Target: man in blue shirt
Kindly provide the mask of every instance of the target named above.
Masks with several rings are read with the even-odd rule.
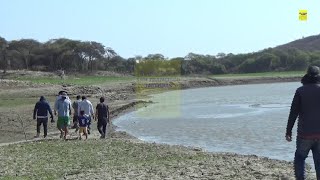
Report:
[[[53,117],[52,111],[50,106],[49,104],[44,97],[45,96],[41,96],[39,101],[36,103],[33,114],[33,119],[37,119],[37,136],[36,134],[35,138],[38,138],[40,134],[40,128],[41,124],[43,124],[44,132],[44,138],[48,137],[47,136],[47,132],[48,114],[49,111],[51,120],[52,124],[54,122]]]

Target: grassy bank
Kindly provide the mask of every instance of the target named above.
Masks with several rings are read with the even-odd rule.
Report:
[[[16,80],[25,81],[29,81],[33,83],[38,83],[57,84],[61,84],[80,85],[98,85],[110,83],[124,82],[128,82],[133,80],[133,78],[131,77],[115,77],[97,76],[69,76],[64,79],[62,79],[58,77],[17,77],[12,79]]]
[[[229,74],[215,75],[211,75],[208,77],[213,78],[225,79],[232,78],[254,78],[271,77],[295,77],[300,76],[302,77],[305,73],[305,71],[286,71],[284,72],[269,72],[257,73],[253,73],[235,74]]]
[[[134,77],[127,76],[121,77],[104,76],[94,75],[89,75],[87,76],[83,75],[73,76],[75,75],[67,76],[64,80],[57,76],[47,76],[49,75],[42,76],[38,76],[26,75],[24,76],[7,76],[8,79],[24,81],[29,81],[33,83],[37,83],[40,84],[44,83],[49,84],[57,84],[80,85],[95,85],[108,84],[117,83],[132,82],[136,80],[141,80],[148,81],[153,79],[155,80],[159,80],[163,79],[165,81],[171,80],[174,81],[183,79],[188,80],[186,79],[191,79],[197,77],[197,75],[187,76],[156,76]],[[256,73],[234,74],[208,75],[209,76],[199,75],[199,77],[205,77],[223,79],[239,79],[252,78],[275,77],[293,77],[302,76],[306,73],[303,71],[287,71],[285,72],[270,72]]]
[[[291,164],[283,161],[271,160],[254,156],[243,156],[228,154],[211,154],[191,149],[181,147],[144,143],[138,143],[126,140],[116,139],[108,139],[106,140],[97,140],[79,141],[71,140],[66,142],[58,140],[18,144],[0,147],[0,167],[1,165],[0,176],[4,179],[96,179],[167,179],[165,178],[177,179],[278,179],[282,177],[288,177],[292,176]]]

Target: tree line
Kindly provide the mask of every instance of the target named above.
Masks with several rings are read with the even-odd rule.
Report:
[[[167,58],[161,54],[151,54],[145,57],[139,56],[128,58],[123,58],[110,47],[106,47],[101,43],[93,41],[82,41],[63,38],[53,39],[43,43],[33,39],[24,39],[8,41],[4,38],[0,37],[0,68],[5,72],[9,69],[19,69],[49,71],[65,70],[67,72],[84,72],[100,70],[113,71],[120,73],[127,73],[139,76],[162,75],[181,75],[204,74],[248,73],[275,71],[282,71],[305,70],[308,65],[320,65],[320,51],[304,51],[294,48],[285,49],[269,48],[258,52],[242,54],[231,54],[219,53],[216,55],[205,55],[193,53],[189,53],[184,57]]]

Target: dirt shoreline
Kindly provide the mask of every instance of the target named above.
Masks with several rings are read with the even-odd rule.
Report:
[[[181,147],[150,143],[144,142],[125,132],[117,131],[117,126],[111,125],[110,130],[106,143],[121,141],[137,147],[145,146],[158,149],[169,148],[164,151],[170,153],[174,152],[178,154],[182,153],[193,154],[198,152],[205,154],[207,160],[195,161],[190,164],[182,162],[172,163],[166,165],[155,171],[157,174],[150,174],[145,167],[136,171],[135,167],[131,167],[124,172],[138,173],[142,179],[148,179],[152,178],[159,179],[167,178],[182,179],[254,179],[293,179],[293,173],[292,162],[280,161],[252,155],[247,156],[227,153],[207,153],[198,148],[184,147],[182,152]],[[159,86],[166,84],[164,89],[160,90],[144,89],[144,92],[136,92],[137,82],[132,82],[115,85],[100,87],[93,86],[87,87],[85,91],[82,86],[53,86],[48,89],[46,85],[41,85],[40,90],[34,84],[24,95],[35,98],[40,94],[30,93],[27,92],[37,89],[36,93],[42,93],[48,96],[51,96],[56,93],[58,89],[66,89],[72,97],[78,94],[83,94],[87,95],[92,99],[96,99],[101,96],[105,96],[111,109],[111,115],[113,119],[126,113],[131,112],[138,108],[146,106],[150,103],[147,99],[154,94],[172,90],[237,85],[269,83],[294,82],[299,82],[302,77],[278,77],[256,78],[222,79],[217,79],[198,77],[200,78],[182,78],[175,82],[147,82],[153,84],[159,84]],[[25,144],[23,133],[20,128],[17,119],[16,112],[30,116],[30,110],[32,110],[33,106],[26,106],[21,109],[0,109],[0,122],[9,122],[9,126],[2,125],[0,129],[0,148],[10,148],[12,143],[18,141]],[[91,178],[101,178],[108,174],[111,177],[118,177],[114,174],[110,174],[103,172],[98,172],[101,174],[90,173],[85,176],[81,174],[70,176],[66,179]],[[34,134],[35,123],[29,123],[32,124],[24,128],[30,140]],[[98,133],[93,123],[94,131],[90,140],[100,142]],[[0,91],[0,95],[12,91],[10,84],[4,88],[0,88],[3,92]],[[11,92],[12,96],[26,91],[22,84],[22,88]],[[181,168],[179,171],[172,172],[168,169],[175,166]],[[132,175],[127,174],[122,178],[139,179]],[[49,139],[57,140],[58,135],[53,133]],[[50,125],[49,131],[54,131],[56,125]],[[314,179],[314,175],[308,171],[309,179]],[[10,132],[10,125],[17,127]],[[4,116],[9,112],[13,116]],[[18,131],[21,136],[14,136]],[[158,153],[164,153],[161,149]],[[160,172],[164,176],[158,176]],[[77,134],[71,133],[72,137]],[[7,139],[11,141],[4,141]]]
[[[173,90],[177,90],[198,88],[224,86],[237,85],[264,83],[293,82],[299,82],[301,77],[272,77],[250,78],[217,79],[202,77],[179,77],[174,81],[168,80],[154,81],[139,82],[135,81],[124,83],[100,86],[87,86],[59,85],[37,84],[29,82],[1,79],[0,80],[0,98],[5,102],[12,103],[10,102],[20,98],[29,100],[32,103],[27,103],[21,108],[15,109],[15,107],[11,108],[7,108],[6,106],[0,107],[0,122],[5,122],[9,126],[4,125],[0,126],[0,135],[9,136],[2,131],[10,131],[17,132],[17,128],[20,126],[18,119],[27,117],[28,121],[32,123],[33,122],[30,118],[34,104],[38,99],[40,95],[46,96],[52,102],[55,97],[55,94],[62,89],[67,91],[73,101],[75,96],[79,94],[88,96],[91,101],[95,104],[100,96],[105,96],[112,112],[114,110],[114,116],[117,116],[121,113],[134,110],[137,106],[136,102],[143,100],[148,102],[148,98],[154,94],[160,93]],[[152,85],[161,88],[150,88],[146,87],[138,93],[137,88],[139,85],[146,86],[151,83]],[[12,124],[15,128],[10,127]],[[27,130],[31,129],[27,126]],[[0,144],[2,141],[0,137]]]
[[[54,94],[61,89],[68,91],[69,95],[73,101],[75,96],[79,94],[88,96],[91,101],[95,104],[100,96],[105,96],[109,105],[112,119],[128,112],[131,112],[139,108],[146,106],[151,103],[148,99],[155,94],[174,90],[178,90],[199,88],[225,86],[253,84],[291,82],[296,82],[300,81],[301,77],[273,77],[218,79],[202,77],[179,77],[175,81],[161,80],[161,82],[152,80],[143,82],[131,82],[112,85],[100,86],[72,86],[50,85],[40,84],[40,85],[27,82],[0,79],[0,97],[9,100],[21,97],[26,97],[33,100],[35,103],[40,95],[43,95],[52,99],[55,99]],[[0,121],[2,124],[0,127],[0,144],[24,140],[26,135],[27,139],[31,139],[34,134],[35,128],[34,120],[31,119],[33,107],[34,104],[29,104],[22,108],[0,108]],[[117,127],[113,125],[110,127],[112,137],[131,139],[136,138],[125,132],[116,131]],[[50,124],[48,128],[48,132],[57,131],[54,124]],[[21,123],[25,116],[28,122],[23,125],[26,127],[21,127]],[[143,91],[136,91],[139,85],[144,86]],[[163,88],[148,88],[149,83],[157,87],[165,87]],[[94,123],[92,127],[96,127]]]

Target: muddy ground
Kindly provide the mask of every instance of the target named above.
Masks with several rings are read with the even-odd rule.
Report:
[[[32,139],[35,134],[35,129],[36,121],[32,119],[33,108],[40,96],[45,96],[52,106],[55,98],[58,91],[62,90],[66,90],[70,96],[71,100],[75,100],[75,95],[86,95],[95,107],[99,100],[99,97],[104,96],[108,105],[109,105],[111,113],[113,119],[121,113],[134,110],[136,108],[143,107],[149,103],[148,97],[152,94],[172,90],[206,87],[232,85],[240,84],[261,83],[298,81],[300,77],[292,78],[282,78],[278,77],[270,78],[229,79],[213,79],[201,77],[197,77],[189,78],[181,77],[176,79],[152,80],[148,79],[144,79],[136,81],[121,83],[123,82],[109,84],[84,86],[74,85],[59,85],[32,83],[27,81],[23,81],[0,79],[0,98],[2,102],[0,102],[0,143],[9,142],[27,139]],[[55,124],[49,124],[49,129],[47,130],[51,133],[57,133]],[[49,76],[47,72],[42,76]],[[92,127],[96,127],[94,123]]]

